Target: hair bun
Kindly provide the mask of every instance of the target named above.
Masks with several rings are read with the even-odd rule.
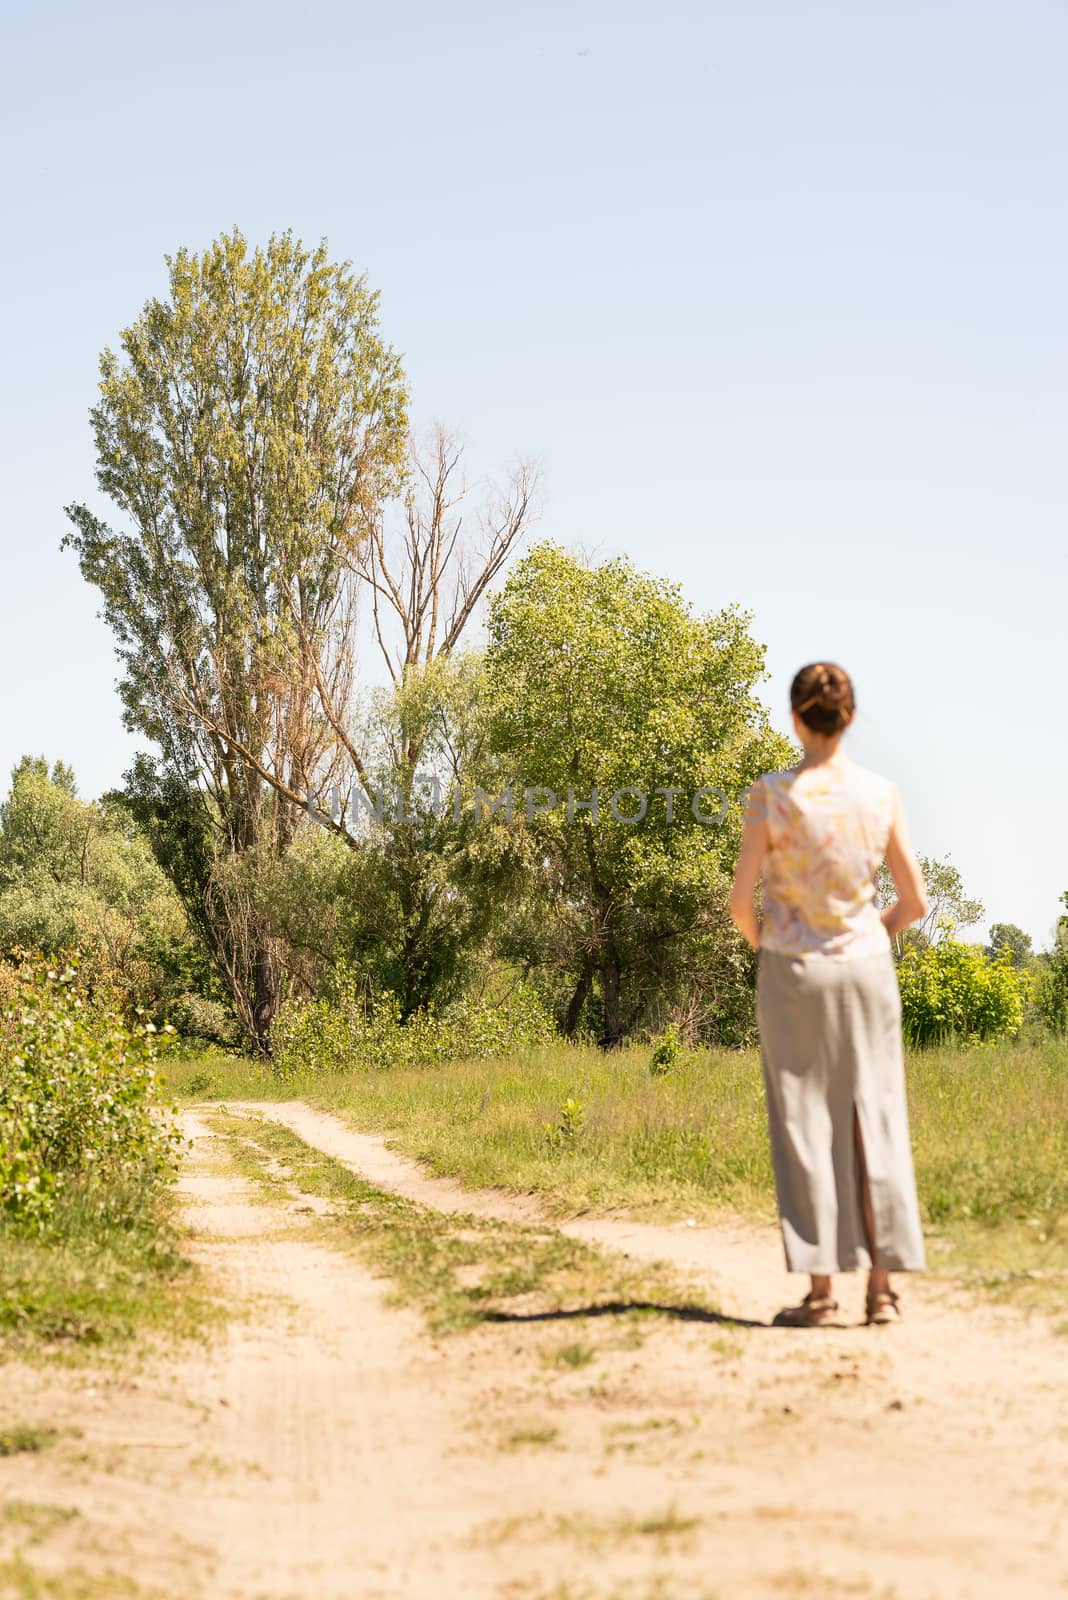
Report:
[[[855,698],[852,682],[847,672],[836,663],[817,662],[804,667],[797,673],[791,686],[791,707],[812,731],[828,735],[840,733],[851,719],[855,711]]]

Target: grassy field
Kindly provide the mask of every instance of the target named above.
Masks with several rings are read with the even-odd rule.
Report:
[[[660,1077],[650,1076],[648,1049],[605,1054],[561,1045],[517,1059],[456,1063],[446,1067],[314,1077],[278,1084],[266,1067],[224,1056],[173,1064],[166,1072],[172,1094],[205,1098],[301,1098],[347,1117],[359,1128],[381,1131],[433,1169],[467,1184],[538,1193],[557,1214],[614,1209],[665,1219],[730,1212],[773,1219],[774,1199],[759,1062],[754,1054],[699,1052]],[[908,1075],[915,1163],[934,1265],[979,1272],[989,1281],[1059,1279],[1068,1265],[1068,1046],[1048,1040],[910,1055]]]

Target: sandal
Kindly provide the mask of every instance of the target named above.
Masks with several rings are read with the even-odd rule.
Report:
[[[804,1298],[800,1305],[782,1310],[775,1316],[773,1325],[778,1326],[805,1328],[826,1326],[833,1323],[839,1310],[837,1301],[828,1297],[814,1298],[810,1292]]]
[[[899,1321],[901,1317],[899,1296],[892,1290],[884,1290],[868,1296],[866,1303],[866,1325],[888,1325]]]

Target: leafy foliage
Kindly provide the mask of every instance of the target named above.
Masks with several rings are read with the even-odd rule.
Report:
[[[1035,1008],[1043,1023],[1053,1032],[1059,1035],[1068,1034],[1068,914],[1059,917],[1054,947],[1041,961],[1037,971],[1035,987]],[[1061,898],[1068,913],[1068,891]]]
[[[336,902],[337,946],[341,958],[362,972],[370,988],[395,994],[403,1021],[421,1009],[439,1011],[474,984],[511,905],[522,892],[529,843],[519,831],[493,825],[475,811],[475,787],[495,788],[493,761],[487,750],[488,688],[478,653],[462,652],[407,667],[402,681],[372,698],[366,733],[369,778],[382,803],[380,818],[365,817],[362,841],[339,871]]]
[[[938,859],[921,855],[918,859],[924,877],[928,899],[928,910],[921,922],[897,935],[893,941],[895,955],[900,958],[906,950],[953,938],[961,931],[978,923],[984,915],[984,906],[979,900],[969,897],[965,889],[959,868],[948,858]],[[884,863],[878,870],[876,882],[878,903],[882,908],[894,901],[896,892],[888,867]]]
[[[1035,1008],[1042,1022],[1053,1032],[1060,1035],[1068,1034],[1068,950],[1059,946],[1047,959],[1039,969],[1035,980]]]
[[[1017,1032],[1023,1020],[1024,1004],[1030,993],[1029,975],[1016,969],[1008,949],[992,960],[980,948],[946,937],[940,943],[924,947],[915,945],[907,949],[898,966],[905,1036],[913,1045],[928,1046],[953,1039],[963,1042],[990,1041]]]
[[[1032,939],[1024,930],[1011,923],[996,923],[991,928],[986,954],[992,958],[997,958],[1003,950],[1007,950],[1013,966],[1022,969],[1029,966],[1033,958]]]
[[[493,1002],[464,996],[437,1011],[429,1007],[414,1013],[402,1022],[399,1003],[393,994],[366,996],[350,971],[342,967],[334,980],[333,995],[312,1002],[284,1004],[275,1023],[272,1041],[272,1068],[285,1079],[305,1074],[404,1066],[424,1066],[458,1060],[501,1057],[550,1042],[556,1030],[530,985],[519,982],[506,997]]]
[[[157,1112],[154,1027],[130,1027],[108,993],[98,986],[90,996],[71,967],[58,971],[39,960],[26,963],[9,983],[0,1023],[0,1214],[21,1224],[42,1225],[52,1213],[58,1189],[74,1181],[91,1185],[104,1205],[113,1196],[158,1186],[173,1174],[177,1147],[176,1129]]]
[[[552,961],[569,992],[561,1021],[567,1034],[577,1033],[594,1005],[603,1042],[613,1046],[659,1009],[708,1001],[702,1021],[706,1036],[740,1042],[752,1024],[752,964],[728,920],[725,901],[740,829],[739,798],[762,771],[781,765],[789,752],[753,691],[764,669],[763,651],[749,633],[747,616],[732,608],[711,616],[695,616],[676,585],[639,573],[624,559],[589,568],[556,546],[537,546],[514,570],[491,609],[485,679],[491,711],[490,746],[516,793],[542,786],[559,798],[554,808],[524,821],[530,839],[528,962]],[[719,824],[697,819],[692,797],[713,788],[723,793],[705,800],[705,815],[726,812]],[[597,788],[597,814],[588,806]]]
[[[649,1060],[649,1071],[651,1076],[656,1077],[666,1076],[677,1066],[688,1058],[689,1050],[677,1024],[672,1024],[657,1038]]]
[[[121,354],[104,351],[99,402],[92,414],[99,484],[126,523],[114,530],[81,504],[67,508],[82,573],[101,593],[123,667],[124,720],[162,752],[156,763],[144,756],[131,784],[155,820],[154,848],[204,935],[251,1045],[263,1051],[280,992],[280,954],[240,886],[215,869],[231,857],[263,846],[281,853],[294,835],[304,794],[337,755],[337,735],[321,716],[320,684],[344,698],[352,671],[347,645],[352,604],[348,567],[377,502],[403,478],[407,431],[406,390],[398,358],[377,331],[377,298],[347,265],[331,264],[324,244],[309,252],[287,232],[252,252],[237,230],[198,256],[182,249],[169,260],[169,295],[149,302],[122,336]]]
[[[553,1152],[565,1150],[573,1150],[580,1139],[584,1130],[586,1113],[584,1103],[574,1095],[568,1095],[561,1104],[557,1121],[544,1123],[543,1131],[548,1149]]]
[[[44,758],[24,757],[13,771],[10,793],[0,810],[0,954],[35,948],[56,961],[66,949],[81,951],[83,978],[92,975],[125,994],[131,1007],[142,1007],[157,1024],[162,1024],[187,993],[211,989],[211,976],[176,895],[127,809],[110,797],[94,803],[79,798],[71,771],[59,761],[50,772]]]

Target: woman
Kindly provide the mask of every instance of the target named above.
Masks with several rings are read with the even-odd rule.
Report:
[[[837,1318],[831,1274],[868,1265],[867,1322],[888,1324],[901,1315],[889,1271],[924,1270],[924,1251],[908,1135],[900,999],[889,940],[926,913],[927,899],[922,874],[909,842],[900,798],[893,783],[852,763],[841,750],[842,737],[855,715],[854,689],[845,670],[831,662],[802,667],[791,687],[792,720],[805,754],[796,767],[764,776],[751,793],[730,908],[735,925],[759,952],[757,1011],[777,1192],[788,1270],[810,1274],[811,1286],[802,1303],[775,1320],[796,1326],[824,1326]],[[875,874],[885,857],[898,897],[880,913],[876,899]],[[758,924],[753,898],[763,872],[764,926]]]

